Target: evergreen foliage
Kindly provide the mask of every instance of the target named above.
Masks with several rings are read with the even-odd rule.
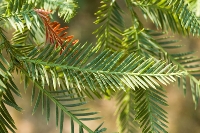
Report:
[[[101,6],[95,14],[97,17],[95,23],[100,26],[94,32],[98,41],[93,44],[80,44],[72,35],[68,36],[66,31],[68,27],[61,27],[60,23],[53,20],[52,14],[57,13],[59,17],[63,18],[64,22],[70,22],[70,19],[75,16],[78,5],[76,0],[0,0],[0,107],[0,132],[4,133],[8,133],[8,130],[15,133],[17,129],[15,123],[6,106],[10,106],[19,111],[23,111],[16,102],[14,95],[21,97],[20,90],[13,81],[13,73],[17,72],[23,79],[25,91],[31,83],[32,85],[31,103],[34,105],[32,114],[34,114],[41,103],[43,114],[45,111],[47,123],[50,120],[51,102],[55,104],[56,125],[63,133],[63,128],[64,116],[67,115],[71,120],[71,133],[75,132],[74,123],[79,124],[79,133],[87,132],[92,133],[97,133],[106,132],[106,128],[101,124],[94,130],[83,122],[102,118],[84,107],[88,99],[94,100],[106,96],[111,97],[116,95],[117,105],[116,115],[120,133],[128,133],[139,132],[138,128],[140,127],[143,133],[157,133],[161,132],[166,133],[168,125],[167,113],[163,107],[167,106],[165,86],[173,82],[177,82],[178,86],[186,93],[186,86],[189,83],[194,103],[196,108],[200,96],[199,69],[200,59],[194,56],[194,52],[190,51],[186,51],[178,53],[171,52],[170,49],[180,49],[181,45],[177,44],[178,41],[168,37],[167,32],[171,31],[183,35],[200,36],[199,6],[198,0],[182,0],[178,1],[166,0],[124,0],[133,24],[129,28],[124,24],[123,11],[116,0],[101,0]],[[145,28],[142,21],[139,19],[137,10],[141,11],[144,18],[153,22],[157,29],[161,29],[163,32]],[[10,41],[5,34],[9,28],[15,30]],[[2,51],[6,51],[4,55]],[[185,80],[189,79],[188,83]]]

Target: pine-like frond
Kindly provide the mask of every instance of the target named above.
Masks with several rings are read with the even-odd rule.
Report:
[[[135,6],[136,6],[142,10],[142,14],[143,12],[145,19],[148,16],[157,27],[158,28],[162,28],[163,30],[164,31],[168,31],[170,28],[173,32],[177,32],[181,34],[185,34],[187,35],[191,33],[193,35],[200,35],[200,22],[194,13],[188,9],[188,4],[185,4],[184,0],[177,1],[173,1],[163,0],[162,1],[158,0],[147,0],[143,1],[134,1],[131,3]]]
[[[74,47],[72,43],[68,45],[60,56],[59,52],[61,48],[57,48],[56,50],[52,50],[56,45],[48,45],[40,49],[36,48],[32,50],[29,54],[22,57],[16,57],[23,65],[27,70],[29,74],[34,80],[38,80],[42,79],[43,85],[53,83],[54,89],[60,85],[61,79],[65,84],[69,90],[71,83],[75,84],[79,91],[87,91],[88,89],[94,93],[98,87],[102,89],[100,89],[104,94],[109,87],[114,90],[123,89],[127,86],[133,89],[140,87],[145,89],[151,87],[155,88],[161,83],[165,85],[169,84],[171,82],[175,81],[175,76],[181,76],[185,74],[178,70],[177,70],[175,66],[167,65],[162,61],[156,60],[152,58],[148,59],[144,61],[142,57],[131,54],[127,57],[122,57],[124,56],[123,52],[116,52],[114,53],[108,50],[104,51],[98,55],[94,56],[95,52],[95,47],[86,44],[84,45],[77,44]],[[91,97],[87,92],[86,94]]]
[[[155,133],[164,132],[162,133],[167,133],[166,128],[168,128],[167,123],[168,125],[167,117],[167,113],[162,107],[168,106],[167,101],[164,99],[166,98],[165,91],[161,88],[159,88],[155,89],[151,88],[146,90],[143,89],[139,89],[135,91],[135,95],[134,100],[136,102],[136,106],[135,109],[136,113],[135,120],[137,120],[139,123],[143,133],[148,133],[150,132]]]
[[[86,104],[86,101],[82,101],[84,97],[79,97],[76,93],[76,91],[72,88],[68,89],[64,88],[67,86],[61,87],[60,88],[60,89],[55,91],[50,85],[48,90],[43,88],[38,81],[34,81],[34,85],[32,89],[32,101],[34,100],[35,94],[35,89],[36,87],[40,89],[36,99],[33,111],[34,114],[40,104],[42,104],[42,113],[46,112],[46,119],[48,123],[50,119],[50,111],[52,111],[50,104],[50,101],[54,103],[56,107],[56,124],[57,128],[59,125],[60,133],[62,133],[64,125],[63,126],[64,119],[64,115],[68,115],[70,117],[71,121],[71,132],[75,132],[74,123],[77,123],[79,126],[79,131],[80,133],[84,130],[85,130],[90,133],[100,133],[106,131],[106,128],[101,128],[100,124],[99,128],[94,131],[83,123],[85,121],[97,120],[101,118],[101,117],[94,116],[98,113],[96,112],[92,112],[88,111],[89,109],[81,107]]]
[[[9,130],[14,133],[15,133],[16,127],[13,119],[9,113],[9,112],[6,108],[5,104],[19,111],[23,111],[22,110],[17,104],[15,101],[14,97],[13,97],[12,93],[14,93],[19,96],[21,96],[19,91],[17,87],[14,83],[10,77],[4,77],[1,72],[0,77],[0,84],[1,82],[0,89],[0,132],[4,133],[8,133],[8,129]]]
[[[14,93],[19,96],[20,96],[20,93],[18,89],[10,77],[7,76],[9,75],[5,75],[6,73],[4,69],[5,69],[1,61],[0,63],[1,70],[0,79],[0,132],[7,133],[8,133],[8,129],[9,130],[14,133],[15,133],[16,127],[13,119],[9,113],[9,112],[6,107],[5,104],[19,111],[23,110],[17,105],[14,98],[12,94],[13,93]],[[2,55],[1,56],[2,58]]]
[[[47,85],[52,87],[50,90],[59,92],[61,90],[57,90],[57,87],[60,87],[62,91],[60,92],[66,92],[70,91],[72,85],[75,89],[74,90],[76,94],[80,97],[79,92],[83,92],[90,97],[91,97],[90,93],[95,94],[96,88],[101,88],[104,94],[107,88],[111,88],[114,90],[121,88],[128,87],[137,91],[139,88],[148,89],[144,91],[148,91],[153,88],[156,89],[160,82],[164,84],[175,80],[174,75],[181,75],[180,71],[176,71],[175,67],[171,67],[171,65],[165,66],[165,63],[151,59],[145,61],[139,57],[132,55],[124,58],[122,53],[113,53],[110,51],[105,51],[99,55],[96,56],[93,60],[88,63],[89,58],[87,57],[92,57],[96,52],[92,46],[78,44],[74,46],[73,44],[68,44],[60,56],[59,51],[59,46],[56,51],[51,51],[56,47],[52,45],[46,45],[45,48],[38,52],[39,49],[35,48],[28,56],[21,58],[18,55],[17,59],[25,66],[23,66],[27,71],[26,76],[32,77],[33,82],[40,82],[41,88],[43,88]],[[40,95],[40,92],[36,101],[35,108],[37,108],[40,102],[38,100],[42,100],[42,90]],[[152,120],[154,123],[151,130],[157,130],[153,128],[156,124],[157,120]],[[120,59],[121,55],[121,63],[119,63]],[[50,52],[51,56],[48,56]],[[73,96],[72,92],[69,93],[72,95]],[[132,63],[136,63],[133,65]],[[81,90],[77,90],[77,88]]]
[[[6,60],[2,54],[2,49],[7,46],[6,45],[7,41],[2,31],[1,26],[0,28],[0,41],[1,45],[0,50],[0,132],[4,133],[8,133],[8,129],[9,130],[14,133],[15,133],[16,127],[14,121],[6,107],[5,104],[19,111],[23,110],[17,105],[17,104],[14,98],[12,93],[13,93],[18,96],[21,96],[19,89],[17,87],[14,82],[13,82],[11,73],[6,69],[10,67],[10,65],[7,60]]]
[[[178,85],[183,89],[184,93],[185,94],[186,94],[186,90],[187,82],[186,83],[187,77],[189,78],[189,82],[192,93],[193,100],[195,103],[195,109],[197,106],[200,95],[200,90],[199,86],[200,84],[199,82],[200,68],[199,62],[200,64],[200,58],[197,57],[193,54],[196,52],[189,51],[176,53],[168,51],[168,61],[174,64],[178,65],[179,69],[186,72],[187,74],[187,76],[186,77],[182,76],[184,77],[178,79]],[[177,45],[176,42],[178,41],[173,41],[165,37],[162,37],[163,34],[161,32],[160,34],[153,31],[149,31],[150,34],[155,37],[155,35],[157,36],[159,35],[160,37],[156,40],[160,46],[167,50],[165,51],[172,49],[177,49],[177,51],[181,51],[182,50],[178,50],[183,46],[181,45]]]
[[[190,80],[190,87],[192,91],[193,101],[194,99],[195,105],[196,107],[197,105],[200,94],[199,91],[199,81],[198,77],[199,73],[199,58],[193,56],[193,52],[187,52],[173,53],[168,50],[173,49],[177,49],[183,46],[181,45],[176,45],[177,40],[173,40],[172,41],[170,37],[163,36],[166,34],[162,33],[148,30],[143,30],[139,31],[139,32],[132,27],[131,28],[126,30],[125,32],[124,45],[127,45],[128,51],[129,52],[137,52],[137,54],[146,56],[147,58],[152,57],[158,58],[160,59],[164,59],[169,63],[171,63],[178,66],[178,70],[185,71],[186,75],[181,77],[182,78],[178,78],[178,83],[179,87],[183,88],[185,94],[186,92],[186,79],[189,78]]]
[[[123,20],[121,15],[122,11],[119,6],[115,0],[105,0],[101,1],[102,5],[99,10],[94,14],[97,15],[97,20],[93,23],[97,24],[101,24],[101,25],[94,33],[98,35],[96,37],[98,38],[97,43],[98,47],[102,49],[109,48],[115,50],[119,50],[123,48],[123,47],[121,44],[121,40],[124,27],[124,25]]]
[[[117,122],[119,127],[119,132],[122,133],[138,133],[139,130],[138,129],[139,125],[138,125],[137,121],[134,120],[135,118],[136,113],[134,109],[135,105],[135,100],[134,102],[135,93],[133,89],[128,88],[127,87],[126,92],[122,91],[118,91],[116,98],[118,107],[116,111],[117,118]]]

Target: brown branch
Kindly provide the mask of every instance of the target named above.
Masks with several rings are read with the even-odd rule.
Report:
[[[66,36],[67,32],[64,32],[64,31],[69,28],[67,26],[62,28],[60,27],[60,23],[56,21],[52,22],[50,20],[49,14],[51,13],[50,11],[46,11],[41,9],[35,9],[35,11],[42,19],[44,23],[46,32],[46,42],[49,42],[57,45],[55,46],[58,47],[60,45],[62,48],[62,44],[65,42],[70,42],[73,38],[74,36],[73,35],[69,36]],[[76,44],[79,40],[75,40],[71,43],[73,44]],[[62,51],[64,49],[63,47]]]

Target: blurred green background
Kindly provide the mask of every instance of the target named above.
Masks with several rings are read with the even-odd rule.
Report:
[[[171,85],[166,87],[167,91],[168,101],[169,107],[165,109],[168,111],[169,128],[168,129],[169,133],[200,133],[200,105],[195,111],[191,95],[190,89],[188,87],[186,96],[184,97],[182,90],[178,89],[175,83]],[[31,106],[31,89],[28,89],[25,94],[23,88],[23,84],[24,83],[20,84],[20,77],[15,78],[16,83],[21,90],[23,98],[16,97],[16,100],[20,107],[21,107],[25,110],[21,113],[20,113],[11,108],[9,110],[14,118],[16,124],[18,128],[17,133],[57,133],[60,131],[56,127],[55,120],[54,105],[52,105],[50,122],[47,124],[44,113],[43,116],[41,109],[38,109],[36,113],[32,115],[33,106]],[[92,23],[97,19],[94,15],[100,5],[100,0],[79,0],[79,7],[76,16],[68,23],[63,23],[62,19],[57,18],[57,21],[61,22],[63,26],[69,26],[68,35],[74,35],[74,38],[79,40],[82,44],[87,42],[95,44],[96,39],[92,32],[99,26]],[[100,111],[99,115],[103,117],[101,120],[88,122],[87,124],[94,129],[102,122],[104,121],[104,127],[107,127],[108,129],[106,133],[112,133],[117,132],[116,120],[116,116],[114,114],[116,108],[115,105],[115,100],[114,98],[110,100],[103,99],[94,101],[90,100],[88,106],[94,111]],[[198,50],[200,47],[200,39],[192,37],[188,38],[184,37],[176,36],[177,39],[181,39],[185,49],[190,50]],[[121,8],[124,9],[124,13],[125,23],[127,27],[130,26],[130,19],[128,11],[125,9],[125,5],[123,1],[118,1]],[[70,124],[70,120],[66,117],[64,125],[64,129],[63,133],[70,133],[70,128],[68,127]],[[145,26],[151,28],[155,29],[154,25],[149,21],[144,20]]]

